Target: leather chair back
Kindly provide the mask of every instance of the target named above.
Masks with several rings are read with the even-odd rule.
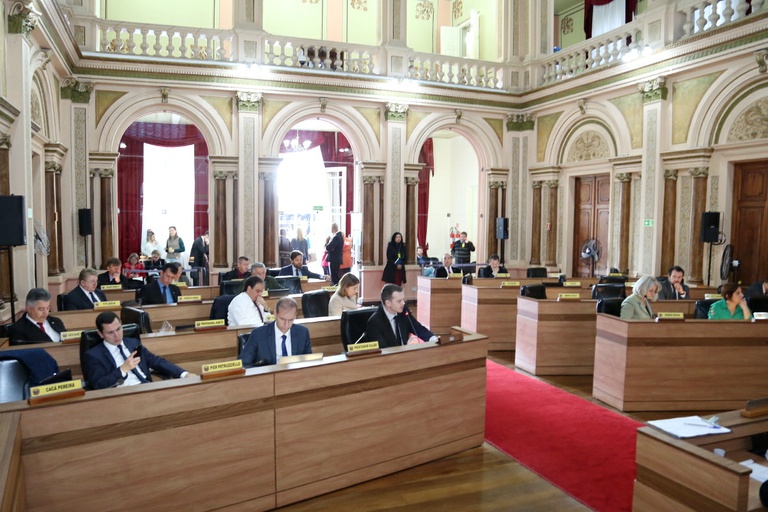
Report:
[[[709,310],[712,304],[716,302],[721,299],[703,299],[701,300],[697,300],[695,304],[694,319],[707,319]]]
[[[462,277],[462,284],[466,284],[471,285],[473,284],[473,279],[472,274],[467,274]]]
[[[621,313],[621,306],[623,302],[624,298],[618,297],[613,298],[601,298],[597,301],[596,310],[597,313],[604,313],[619,317]]]
[[[86,382],[86,388],[89,377],[86,373],[86,369],[84,363],[84,355],[87,351],[103,341],[99,335],[97,329],[82,330],[80,341],[80,363],[83,374],[83,378]],[[123,337],[140,339],[140,330],[138,324],[123,324]]]
[[[278,276],[276,279],[281,287],[289,289],[291,294],[302,294],[301,282],[300,277],[296,276]]]
[[[267,268],[267,275],[269,276],[276,277],[278,276],[281,269],[279,267],[277,268]]]
[[[365,341],[364,333],[366,332],[368,320],[373,313],[377,310],[377,307],[368,307],[355,310],[343,311],[341,316],[340,325],[341,335],[344,351],[346,352],[348,344],[357,342],[363,335],[363,340]]]
[[[752,313],[759,312],[768,312],[768,296],[764,295],[756,296],[750,297],[747,301],[748,306]]]
[[[328,308],[331,295],[327,290],[316,290],[315,291],[304,293],[301,298],[302,310],[302,314],[304,318],[311,318],[328,316]]]
[[[131,337],[125,334],[127,324],[128,325],[136,325],[138,332],[145,334],[152,333],[151,320],[149,315],[146,311],[133,307],[125,306],[121,309],[120,318],[121,316],[121,321],[124,325],[123,329],[125,337]]]
[[[30,372],[25,365],[15,359],[10,359],[6,360],[0,360],[0,403],[3,403],[24,400],[27,396],[30,376]]]
[[[564,285],[564,281],[560,280],[553,282],[545,282],[541,283],[547,288],[552,287],[563,287]]]
[[[615,298],[619,298],[623,299],[626,298],[626,288],[624,284],[604,284],[597,284],[592,287],[592,299]]]
[[[66,294],[61,293],[57,295],[57,300],[56,298],[57,305],[57,309],[58,311],[62,311],[66,310]]]
[[[600,276],[599,280],[599,284],[625,284],[628,280],[628,276]]]
[[[237,335],[237,356],[239,357],[241,354],[250,336],[250,333],[243,333]]]
[[[526,273],[528,278],[543,278],[547,277],[548,272],[546,267],[532,267],[528,268]]]
[[[242,280],[237,280],[233,281],[231,280],[229,281],[223,281],[219,283],[219,295],[237,295],[240,291],[240,287],[243,285]]]
[[[209,320],[214,320],[221,319],[225,320],[225,325],[228,325],[228,307],[235,297],[236,295],[231,294],[229,295],[220,295],[213,300],[209,316]]]
[[[546,287],[542,284],[533,284],[521,286],[520,291],[520,296],[544,300],[546,299]]]

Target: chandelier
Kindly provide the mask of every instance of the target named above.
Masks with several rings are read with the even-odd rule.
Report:
[[[310,140],[305,140],[300,143],[298,131],[297,129],[294,139],[287,139],[283,140],[283,144],[286,150],[294,152],[298,152],[303,151],[309,149],[312,143]]]

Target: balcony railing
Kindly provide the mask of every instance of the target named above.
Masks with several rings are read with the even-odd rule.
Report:
[[[745,0],[690,0],[678,3],[678,10],[684,17],[685,21],[683,25],[683,38],[688,37],[712,30],[747,17],[749,12],[749,17],[765,10],[764,4],[766,0],[752,0],[751,5]]]
[[[290,67],[369,75],[377,75],[382,73],[377,63],[381,49],[377,47],[318,41],[280,38],[264,41],[264,64],[283,67]]]
[[[506,66],[482,61],[477,61],[454,57],[430,54],[422,54],[414,53],[409,62],[408,78],[417,80],[490,89],[504,89],[503,72]]]

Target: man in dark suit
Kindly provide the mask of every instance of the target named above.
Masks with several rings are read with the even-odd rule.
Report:
[[[768,279],[756,282],[746,289],[744,293],[745,298],[749,298],[759,296],[763,296],[768,295]]]
[[[344,244],[344,238],[336,223],[333,223],[331,228],[332,234],[330,240],[326,243],[325,248],[327,254],[326,259],[329,265],[331,282],[335,285],[338,284],[339,278],[340,268],[343,260],[342,255]]]
[[[402,287],[392,284],[386,284],[381,291],[381,304],[368,320],[365,339],[378,341],[380,348],[399,346],[409,344],[421,343],[425,341],[438,341],[439,338],[416,320],[405,306],[405,295]]]
[[[207,276],[209,268],[209,232],[207,231],[194,241],[190,253],[190,266],[200,268],[200,274],[195,277],[195,284],[198,285],[208,284],[208,280]]]
[[[244,256],[240,256],[238,259],[237,266],[232,270],[223,274],[221,278],[222,281],[226,281],[240,279],[246,279],[251,276],[250,265],[250,261],[248,257]]]
[[[150,382],[152,369],[170,378],[181,378],[195,375],[150,352],[147,348],[141,347],[138,339],[129,338],[123,339],[122,325],[116,314],[110,310],[99,314],[96,318],[96,327],[103,342],[91,348],[83,356],[83,373],[89,385],[94,389],[100,389],[125,385],[133,385]]]
[[[479,270],[479,277],[484,278],[495,278],[499,274],[509,274],[506,268],[500,264],[500,257],[496,254],[492,254],[489,258],[489,265]]]
[[[89,268],[84,268],[79,275],[79,286],[70,291],[64,298],[64,310],[79,310],[94,309],[95,302],[107,301],[106,294],[97,288],[98,273],[95,269]]]
[[[128,280],[125,276],[122,276],[121,269],[122,263],[117,257],[111,257],[106,262],[106,267],[107,271],[99,275],[97,282],[99,287],[106,285],[115,285],[113,284],[125,285]]]
[[[453,258],[450,253],[446,253],[443,258],[443,266],[436,268],[435,272],[434,277],[439,278],[447,278],[451,274],[461,274],[461,269],[453,266]]]
[[[310,271],[306,265],[303,265],[303,261],[304,255],[299,251],[293,251],[290,255],[291,262],[292,263],[281,268],[278,276],[305,276],[309,278],[329,280],[331,276],[323,276]]]
[[[154,281],[143,288],[141,293],[142,301],[142,305],[165,304],[171,304],[176,303],[178,298],[181,294],[179,288],[175,285],[171,284],[174,280],[176,276],[178,267],[173,262],[165,264],[159,277]]]
[[[269,365],[276,364],[279,357],[307,354],[312,353],[309,331],[306,327],[294,324],[298,309],[296,301],[289,297],[283,297],[277,303],[275,309],[275,321],[253,330],[239,358],[243,361],[243,366],[249,366],[255,363],[262,365]]]
[[[263,280],[264,284],[265,290],[282,289],[282,287],[275,277],[267,275],[267,271],[265,263],[260,262],[256,262],[251,265],[251,275],[259,277]]]
[[[33,288],[27,294],[25,306],[26,312],[22,317],[8,328],[8,336],[10,340],[10,345],[15,345],[25,341],[32,342],[61,342],[60,334],[66,330],[62,320],[49,316],[51,296],[45,288]]]
[[[658,300],[681,300],[689,298],[689,287],[683,283],[684,273],[683,269],[678,266],[672,266],[668,272],[668,279],[661,283],[661,289],[658,295]]]

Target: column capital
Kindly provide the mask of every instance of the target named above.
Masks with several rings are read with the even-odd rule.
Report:
[[[646,103],[665,100],[667,99],[668,90],[666,86],[666,76],[659,76],[655,78],[640,84],[638,84],[638,89],[642,96],[643,103]]]
[[[546,186],[549,188],[558,188],[559,186],[559,180],[547,180],[546,182]]]
[[[674,169],[666,169],[664,172],[664,179],[667,180],[677,180],[678,176],[678,170]]]
[[[216,180],[225,180],[229,177],[230,173],[227,171],[214,171],[213,174],[213,179]]]
[[[90,102],[91,93],[94,91],[94,82],[79,82],[76,77],[69,76],[62,79],[60,87],[60,95],[61,99],[66,99],[70,100],[74,103],[81,103],[86,104]]]
[[[277,177],[277,173],[275,172],[263,172],[263,171],[258,173],[258,177],[260,181],[276,181]]]
[[[691,168],[689,171],[690,175],[694,178],[704,178],[708,177],[709,173],[709,168],[707,167],[698,167],[694,168]]]
[[[363,176],[362,180],[364,185],[370,185],[374,184],[378,182],[378,177],[376,176]]]
[[[532,186],[533,189],[540,189],[543,187],[544,183],[544,181],[533,181],[531,186]]]
[[[0,149],[9,149],[12,147],[10,134],[5,134],[7,133],[0,132]]]
[[[400,121],[404,122],[406,120],[408,109],[409,111],[409,104],[390,103],[385,104],[386,116],[386,121]]]
[[[516,113],[507,115],[506,124],[506,128],[508,132],[515,132],[530,131],[535,128],[535,117],[533,114],[525,113]]]
[[[754,54],[756,61],[758,65],[758,72],[762,74],[768,72],[768,66],[767,62],[768,54],[768,49],[760,49],[762,50],[755,51]]]
[[[8,16],[8,32],[12,34],[21,34],[26,36],[36,28],[43,14],[36,10],[32,1],[27,2],[17,1],[11,5]]]
[[[419,185],[417,184],[421,181],[418,177],[406,177],[405,180],[406,185],[411,186]]]
[[[618,173],[614,176],[617,182],[622,182],[622,183],[631,181],[632,177],[632,173]]]
[[[257,92],[241,91],[236,92],[237,106],[238,112],[246,112],[259,113],[260,111],[262,99],[262,94]]]
[[[489,189],[494,189],[505,188],[507,184],[503,181],[490,181],[489,184]]]
[[[46,162],[45,163],[45,171],[47,172],[56,173],[60,173],[62,170],[62,165],[52,161],[48,161]]]
[[[104,168],[100,169],[96,169],[96,170],[101,178],[113,178],[115,174],[115,170],[111,168]]]

